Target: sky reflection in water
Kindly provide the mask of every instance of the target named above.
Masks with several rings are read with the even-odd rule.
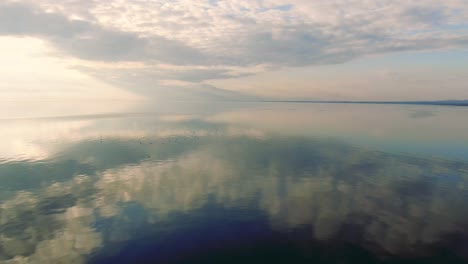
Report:
[[[464,262],[468,259],[468,206],[468,163],[468,125],[463,121],[467,111],[463,108],[396,106],[350,106],[261,104],[212,113],[184,114],[132,114],[109,116],[3,120],[0,126],[1,145],[0,178],[0,263],[79,263],[194,262],[269,262],[280,263],[317,262],[321,263],[376,262],[392,263],[407,260]]]

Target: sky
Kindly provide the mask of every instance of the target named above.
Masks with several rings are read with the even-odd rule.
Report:
[[[157,100],[244,99],[249,98],[332,100],[423,100],[468,99],[468,0],[430,0],[418,1],[396,0],[339,0],[331,1],[303,0],[73,0],[1,0],[0,8],[0,100],[68,98],[73,99]]]

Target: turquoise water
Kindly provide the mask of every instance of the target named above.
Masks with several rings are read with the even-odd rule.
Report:
[[[468,109],[463,107],[290,104],[225,104],[159,112],[147,107],[125,113],[51,112],[34,116],[5,116],[0,123],[0,263],[462,263],[468,261]]]

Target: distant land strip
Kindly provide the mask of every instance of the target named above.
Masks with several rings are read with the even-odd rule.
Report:
[[[295,103],[315,103],[338,104],[388,104],[411,105],[431,105],[452,106],[468,106],[468,100],[453,100],[431,101],[333,101],[311,100],[261,100],[261,102],[272,102]]]

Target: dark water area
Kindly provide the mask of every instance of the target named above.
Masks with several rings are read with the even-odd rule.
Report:
[[[145,112],[105,115],[79,115],[70,117],[2,119],[0,127],[0,263],[362,263],[468,263],[468,132],[467,111],[462,108],[423,106],[385,106],[260,104],[216,110],[174,114]]]

